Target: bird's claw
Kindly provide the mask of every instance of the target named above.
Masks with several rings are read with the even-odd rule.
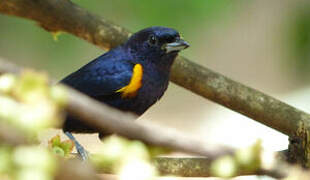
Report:
[[[79,144],[76,144],[75,146],[80,158],[81,158],[82,161],[87,161],[89,158],[88,152],[84,149],[84,147]]]
[[[66,136],[71,140],[74,142],[75,146],[76,149],[82,161],[87,161],[89,157],[88,154],[88,153],[85,149],[75,138],[70,132],[65,132]]]

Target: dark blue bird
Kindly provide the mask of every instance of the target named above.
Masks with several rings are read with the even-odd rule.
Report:
[[[143,114],[146,110],[162,97],[168,86],[170,70],[178,52],[188,47],[188,43],[181,39],[179,33],[174,29],[163,27],[151,27],[142,30],[132,35],[127,42],[107,52],[66,77],[61,82],[66,84],[95,99],[114,107],[124,111],[129,111],[139,115]],[[63,129],[70,138],[75,140],[69,132],[80,133],[95,133],[99,132],[99,137],[102,137],[107,133],[98,131],[95,127],[91,127],[83,123],[76,118],[68,115],[64,124]]]

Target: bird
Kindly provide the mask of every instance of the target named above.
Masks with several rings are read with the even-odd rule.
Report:
[[[76,71],[70,74],[59,82],[69,86],[103,103],[123,111],[131,112],[137,115],[141,115],[162,97],[168,86],[171,67],[179,52],[189,47],[189,43],[182,39],[179,32],[176,29],[160,26],[153,26],[141,30],[135,33],[124,43],[110,50],[82,67]],[[84,123],[77,118],[67,114],[63,126],[63,131],[70,139],[74,141],[77,151],[83,160],[87,159],[87,153],[83,146],[81,146],[71,133],[99,133],[100,139],[111,133],[99,131],[99,130]]]

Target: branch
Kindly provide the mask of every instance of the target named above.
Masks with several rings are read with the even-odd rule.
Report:
[[[197,94],[213,101],[251,118],[283,133],[290,136],[294,134],[299,128],[301,122],[307,125],[306,129],[309,129],[310,119],[310,115],[269,96],[225,77],[215,72],[192,62],[183,57],[178,57],[172,69],[171,77],[171,81]],[[90,42],[104,49],[110,49],[126,41],[131,34],[129,31],[102,18],[90,13],[69,1],[41,0],[9,0],[0,2],[0,13],[22,17],[34,20],[42,27],[48,31],[53,32],[61,31],[70,33]]]
[[[50,32],[60,32],[58,31],[67,32],[73,34],[94,44],[102,48],[109,49],[116,46],[125,41],[126,41],[130,34],[127,30],[118,26],[114,25],[110,22],[97,16],[90,13],[76,5],[70,1],[64,0],[8,0],[0,2],[0,12],[5,14],[14,15],[31,19],[37,22],[41,27]]]
[[[68,112],[83,121],[87,124],[102,130],[100,131],[119,134],[130,139],[137,139],[149,144],[160,146],[182,151],[206,156],[211,159],[215,159],[220,156],[226,154],[231,154],[234,150],[230,148],[222,146],[214,147],[194,138],[191,138],[175,131],[166,128],[162,128],[154,124],[142,122],[138,123],[133,121],[138,117],[130,113],[124,112],[106,105],[91,98],[67,86],[66,86],[68,93],[68,103],[66,108]],[[0,60],[0,73],[20,73],[23,69],[13,64]]]
[[[68,109],[69,113],[73,114],[80,118],[85,122],[90,125],[103,130],[121,135],[130,139],[137,139],[142,141],[148,144],[156,145],[166,147],[186,152],[193,153],[209,157],[209,158],[213,159],[225,154],[233,152],[233,150],[226,147],[217,147],[213,150],[212,146],[208,146],[206,143],[196,139],[185,136],[182,134],[169,129],[159,127],[154,124],[142,122],[133,122],[132,120],[136,119],[136,117],[128,113],[125,113],[96,101],[70,88],[69,93],[69,104]]]
[[[161,175],[170,175],[186,177],[208,177],[212,176],[211,169],[210,169],[212,162],[217,159],[198,157],[186,157],[184,158],[180,157],[176,158],[172,157],[156,157],[153,161],[155,166],[159,171]],[[85,163],[80,163],[80,160],[76,159],[64,160],[59,158],[59,166],[57,174],[55,179],[59,180],[72,179],[78,180],[91,179],[97,179],[94,170]],[[9,144],[15,146],[19,145],[30,144],[25,138],[23,134],[18,131],[15,127],[11,127],[5,124],[0,123],[0,143]],[[287,176],[287,168],[271,168],[267,169],[259,168],[258,170],[250,171],[243,169],[240,167],[237,172],[234,176],[251,175],[267,175],[271,177],[278,178],[282,178]],[[109,173],[111,168],[100,167],[97,173]],[[76,154],[73,155],[77,156]]]
[[[227,154],[233,154],[234,150],[223,147],[217,147],[218,149],[207,148],[207,146],[203,146],[202,142],[187,137],[175,132],[157,127],[151,124],[137,124],[129,120],[137,118],[131,114],[125,113],[116,109],[112,108],[94,100],[68,87],[69,102],[67,110],[71,113],[80,117],[85,122],[90,125],[95,125],[96,127],[106,131],[115,132],[121,135],[131,138],[138,139],[150,144],[158,145],[208,156],[208,158],[199,157],[191,158],[182,158],[160,157],[154,159],[154,162],[159,171],[163,175],[171,175],[187,177],[207,177],[211,176],[211,164],[220,156]],[[93,170],[84,164],[81,164],[74,161],[60,161],[60,170],[57,174],[56,179],[66,179],[69,177],[73,177],[76,179],[93,179],[95,176]],[[258,169],[252,170],[249,171],[247,167],[238,167],[238,169],[234,176],[250,175],[267,175],[276,178],[282,178],[287,176],[286,168],[273,168],[278,166],[271,166],[271,168],[265,169],[259,166]],[[0,123],[0,141],[12,145],[18,145],[27,143],[24,137],[14,128]],[[0,74],[8,72],[18,74],[23,70],[21,68],[11,63],[2,61],[0,59]],[[99,172],[107,172],[106,169],[100,169]]]
[[[210,170],[211,165],[214,160],[208,158],[200,157],[176,157],[178,158],[170,157],[156,157],[153,161],[155,166],[159,171],[161,175],[171,175],[185,177],[208,177],[212,176],[211,169]],[[64,180],[69,178],[78,180],[91,179],[97,179],[94,170],[84,163],[80,163],[80,160],[76,159],[67,160],[65,161],[59,158],[59,164],[60,168],[55,179],[60,180]],[[254,175],[265,175],[276,178],[282,178],[293,172],[292,167],[288,166],[284,165],[275,165],[271,166],[267,169],[262,168],[252,171],[239,167],[237,173],[233,176]],[[28,143],[22,133],[18,133],[17,129],[13,127],[10,127],[4,124],[0,124],[0,142],[2,143],[9,144],[14,146],[19,145],[28,144]],[[107,169],[101,166],[97,173],[110,173],[110,168]]]
[[[22,133],[20,132],[15,128],[8,125],[4,123],[0,123],[0,144],[6,144],[14,146],[22,144],[27,144],[29,143]],[[0,120],[1,122],[1,118]]]
[[[199,157],[187,157],[183,158],[177,157],[178,158],[170,157],[158,157],[154,159],[154,161],[155,165],[159,171],[162,175],[171,175],[185,177],[208,177],[212,176],[212,173],[210,169],[212,161],[207,158]],[[287,176],[288,172],[283,169],[272,167],[273,168],[265,169],[259,169],[255,171],[250,171],[240,168],[238,168],[238,174],[235,175],[237,176],[252,175],[267,175],[271,177],[278,178],[283,178]]]
[[[214,169],[212,170],[211,168],[216,159],[211,159],[204,157],[197,157],[199,156],[191,157],[180,157],[160,156],[152,159],[152,162],[159,172],[160,176],[166,176],[189,177],[214,177]],[[233,177],[239,176],[254,175],[258,175],[258,176],[262,175],[269,176],[275,178],[283,178],[288,176],[291,172],[293,168],[288,164],[278,158],[278,154],[273,158],[277,163],[270,164],[264,169],[261,164],[259,168],[248,170],[250,169],[246,166],[241,167],[236,165],[236,172],[233,173]],[[109,166],[101,166],[96,168],[98,173],[107,174],[112,174],[114,173]],[[79,159],[78,154],[73,152],[74,159]],[[262,155],[259,161],[264,161]],[[96,156],[96,154],[91,154],[92,156]]]
[[[95,171],[86,163],[81,163],[81,161],[79,160],[64,160],[59,158],[59,162],[60,160],[58,171],[56,175],[55,180],[66,180],[70,179],[79,180],[100,180],[102,179],[111,180],[114,178],[99,178]]]

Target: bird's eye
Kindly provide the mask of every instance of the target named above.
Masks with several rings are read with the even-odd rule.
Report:
[[[149,41],[149,44],[153,45],[157,44],[157,37],[156,39],[155,35],[151,35],[149,38],[148,43]]]

